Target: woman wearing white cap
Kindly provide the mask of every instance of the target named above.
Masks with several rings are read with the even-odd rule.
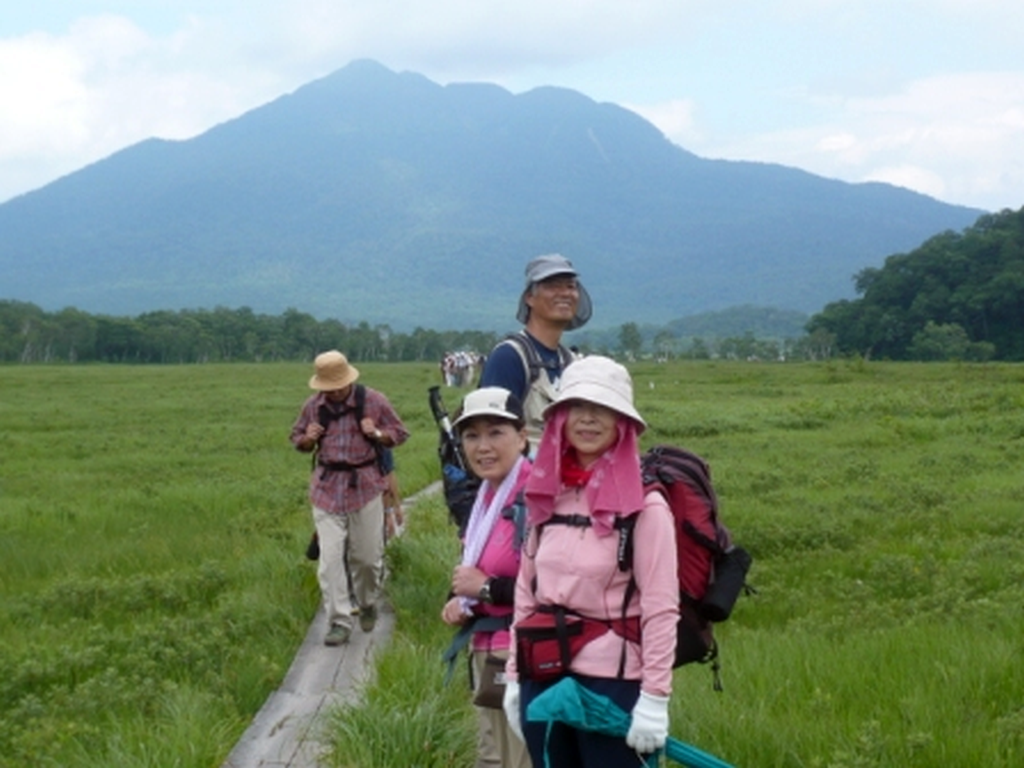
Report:
[[[461,628],[447,656],[451,662],[458,653],[459,641],[471,640],[471,660],[479,727],[477,768],[529,768],[530,761],[522,740],[510,730],[502,708],[504,663],[507,658],[513,598],[525,522],[525,508],[521,493],[532,467],[526,456],[527,442],[522,405],[512,393],[499,387],[485,387],[468,394],[453,426],[458,433],[469,467],[482,481],[467,524],[462,561],[453,571],[450,596],[441,614],[444,622]]]
[[[592,355],[573,363],[565,370],[557,399],[545,412],[546,424],[526,492],[529,529],[516,586],[513,630],[514,642],[507,668],[505,707],[511,726],[524,734],[534,765],[581,768],[656,764],[656,750],[664,745],[668,732],[668,712],[678,615],[678,587],[673,519],[664,498],[656,492],[644,494],[636,439],[647,425],[634,408],[632,383],[626,368],[607,358]],[[566,674],[631,713],[631,725],[625,738],[578,730],[561,723],[528,722],[524,715],[530,702]],[[620,571],[618,556],[622,520],[634,516],[632,569]],[[566,642],[568,625],[576,633]]]

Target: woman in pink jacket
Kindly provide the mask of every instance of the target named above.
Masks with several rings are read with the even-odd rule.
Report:
[[[626,368],[605,357],[589,356],[573,363],[564,371],[558,396],[545,412],[545,428],[526,490],[529,530],[516,585],[512,651],[508,664],[504,706],[511,728],[524,735],[534,765],[576,768],[653,765],[667,737],[678,606],[675,540],[671,513],[661,494],[643,492],[637,438],[646,425],[634,407],[632,382]],[[576,730],[562,723],[529,722],[524,715],[530,702],[564,675],[607,697],[632,716],[627,738]],[[619,570],[618,550],[623,519],[634,516],[632,569]]]
[[[461,628],[457,638],[471,634],[471,667],[474,679],[479,731],[476,768],[529,768],[530,762],[521,738],[510,730],[502,709],[500,682],[489,701],[487,694],[497,675],[504,680],[504,664],[508,654],[513,597],[525,523],[525,511],[521,493],[532,466],[525,455],[528,447],[522,405],[512,393],[499,387],[486,387],[469,393],[453,426],[458,433],[470,469],[483,481],[468,520],[461,563],[454,568],[450,596],[441,613],[444,622]],[[451,661],[457,653],[457,642],[447,655]]]

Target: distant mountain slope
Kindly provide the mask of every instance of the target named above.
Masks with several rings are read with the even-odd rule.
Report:
[[[405,328],[509,328],[527,258],[555,250],[573,258],[596,302],[595,325],[659,322],[747,303],[812,313],[834,299],[853,296],[851,275],[946,229],[962,230],[982,213],[883,184],[851,185],[776,165],[704,160],[668,142],[658,130],[632,112],[567,90],[545,86],[517,96],[487,83],[440,86],[417,74],[393,72],[372,61],[359,61],[188,141],[148,140],[0,206],[0,297],[31,301],[49,310],[71,305],[92,312],[127,315],[160,308],[243,306],[275,314],[290,306],[323,317]]]

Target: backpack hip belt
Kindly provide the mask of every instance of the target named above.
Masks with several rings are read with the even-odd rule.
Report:
[[[349,487],[354,489],[357,485],[357,481],[358,477],[357,470],[374,465],[378,462],[375,456],[374,458],[355,464],[347,462],[330,462],[322,460],[318,460],[318,465],[321,469],[321,480],[327,472],[350,472]]]

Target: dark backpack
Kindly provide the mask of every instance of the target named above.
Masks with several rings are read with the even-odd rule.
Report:
[[[740,592],[753,592],[744,579],[753,559],[746,550],[734,544],[731,534],[720,520],[718,501],[711,481],[710,468],[703,458],[685,449],[667,445],[657,445],[641,456],[641,470],[645,491],[656,490],[664,496],[673,514],[677,546],[680,610],[674,667],[694,662],[712,663],[715,690],[721,690],[717,647],[712,626],[728,619]],[[623,519],[618,568],[625,571],[632,567],[634,515]],[[636,587],[632,578],[627,588],[624,611]]]

